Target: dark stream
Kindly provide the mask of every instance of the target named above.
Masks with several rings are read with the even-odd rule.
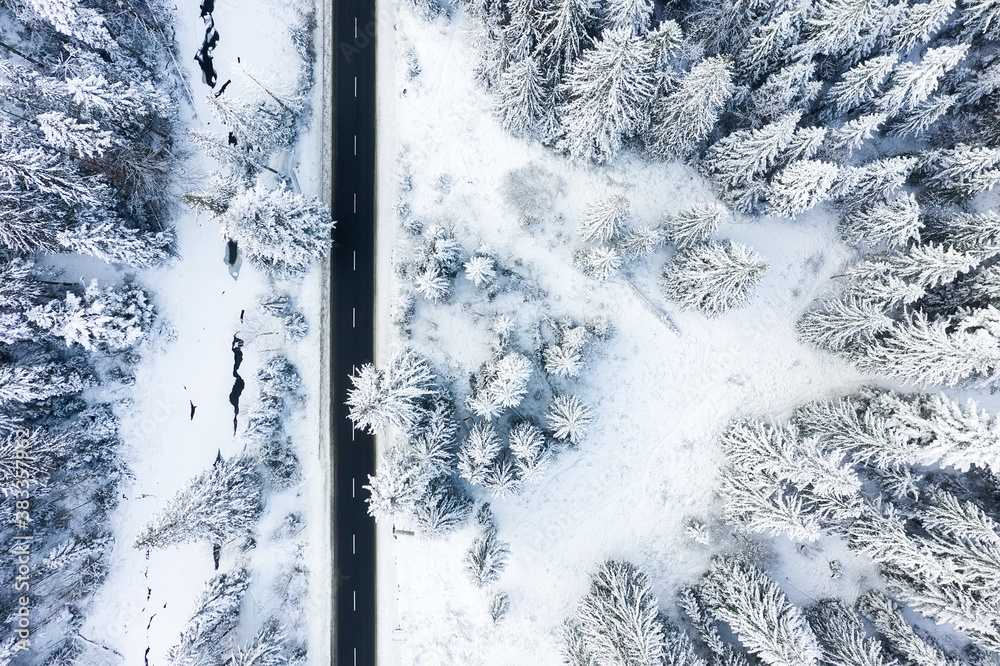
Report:
[[[217,73],[214,67],[212,53],[221,37],[215,27],[214,19],[212,15],[215,0],[204,0],[200,6],[201,16],[205,22],[206,28],[202,45],[196,53],[194,58],[201,68],[203,75],[203,82],[210,87],[214,88],[217,80]]]
[[[234,356],[234,363],[233,374],[235,381],[229,397],[230,402],[234,408],[234,435],[236,432],[238,423],[239,407],[239,401],[242,393],[245,387],[245,382],[238,371],[243,360],[243,354],[242,349],[244,342],[236,335],[233,336],[232,349]]]

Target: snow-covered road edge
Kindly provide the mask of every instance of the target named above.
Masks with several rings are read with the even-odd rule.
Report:
[[[320,499],[323,518],[317,532],[320,536],[320,557],[313,570],[310,605],[317,609],[312,644],[309,648],[312,664],[332,664],[333,616],[334,597],[332,551],[332,515],[331,422],[331,409],[330,345],[332,321],[330,306],[330,255],[321,262],[320,317],[321,328],[319,356],[320,366],[319,399],[316,403],[319,410],[317,417],[319,457],[324,463],[320,487]],[[333,28],[332,7],[326,2],[318,0],[316,4],[318,33],[315,37],[316,43],[318,97],[317,112],[321,136],[314,159],[319,159],[320,197],[332,210],[333,202],[333,88],[332,84]]]
[[[395,192],[394,175],[396,158],[395,95],[395,5],[393,0],[376,0],[376,119],[376,258],[375,359],[378,364],[391,354],[393,336],[390,315],[391,302],[394,286],[394,274],[391,267],[394,242],[395,222],[393,210]],[[377,605],[376,652],[379,665],[399,664],[399,655],[393,640],[394,629],[398,626],[397,591],[392,526],[384,522],[376,525],[376,601]],[[387,443],[381,436],[376,436],[376,451],[379,456]]]

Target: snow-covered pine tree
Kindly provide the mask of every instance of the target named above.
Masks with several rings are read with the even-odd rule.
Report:
[[[428,497],[428,487],[435,472],[432,467],[422,460],[404,445],[397,444],[388,448],[381,457],[375,476],[369,475],[369,483],[365,487],[370,493],[368,500],[368,514],[379,520],[393,520],[412,511],[417,504]]]
[[[696,309],[709,316],[714,316],[746,303],[767,267],[762,257],[742,244],[727,241],[700,244],[678,251],[664,270],[662,286],[666,296],[676,301],[685,309]]]
[[[766,23],[759,24],[745,46],[739,54],[737,60],[738,69],[749,83],[753,83],[762,75],[774,69],[781,60],[787,48],[798,38],[801,27],[801,12],[794,10],[785,10]]]
[[[548,71],[557,78],[561,77],[575,62],[583,49],[592,42],[589,31],[596,19],[598,9],[595,0],[548,0],[540,14],[539,20],[540,32],[544,36],[538,46],[538,51],[544,55]]]
[[[132,229],[108,221],[94,226],[85,222],[56,233],[57,242],[68,250],[95,257],[109,263],[115,263],[138,268],[147,268],[163,262],[171,256],[171,248],[175,240],[171,231],[152,232]]]
[[[860,342],[869,341],[879,334],[891,330],[893,326],[893,320],[886,315],[880,304],[850,296],[843,299],[835,299],[825,302],[818,308],[812,309],[803,314],[796,326],[801,339],[817,347],[838,351]]]
[[[828,142],[832,148],[846,149],[849,154],[862,145],[867,140],[871,139],[874,133],[878,131],[888,118],[885,113],[871,113],[859,116],[843,124],[831,132]]]
[[[168,650],[168,659],[174,664],[201,664],[224,663],[224,658],[232,649],[233,633],[238,625],[242,600],[250,585],[249,573],[244,569],[238,569],[232,572],[219,574],[208,581],[196,602],[193,611],[181,632],[178,642]]]
[[[941,78],[966,57],[968,45],[961,44],[956,46],[944,46],[928,49],[919,63],[904,62],[894,69],[888,90],[875,101],[879,109],[891,117],[913,109],[926,100],[937,90]]]
[[[959,24],[963,26],[963,37],[970,38],[981,34],[988,39],[996,39],[1000,28],[1000,4],[993,0],[961,0]]]
[[[246,256],[252,261],[275,273],[296,275],[305,272],[312,263],[326,254],[331,246],[330,233],[335,224],[326,205],[317,198],[293,192],[285,188],[272,190],[259,183],[252,188],[238,194],[220,219],[220,230],[224,238],[236,240]]]
[[[356,426],[373,434],[384,433],[389,426],[408,432],[416,426],[425,413],[423,404],[437,394],[435,378],[428,361],[409,349],[394,355],[383,371],[370,364],[362,366],[357,375],[351,376],[352,388],[348,393],[347,403],[350,409],[349,416]]]
[[[594,416],[593,410],[574,395],[568,396],[558,395],[553,397],[546,416],[547,423],[552,430],[552,436],[558,440],[567,440],[573,444],[577,444],[587,432]]]
[[[634,35],[642,36],[648,32],[653,14],[653,4],[651,0],[610,0],[602,5],[601,19],[603,24],[602,30],[605,34],[609,30],[625,30]]]
[[[929,666],[955,666],[954,662],[938,647],[917,634],[905,619],[899,609],[893,601],[877,591],[871,590],[859,598],[858,608],[898,653],[913,663]]]
[[[910,193],[902,193],[890,201],[880,201],[869,207],[864,207],[853,210],[843,217],[839,228],[846,241],[854,243],[864,243],[873,248],[884,244],[889,248],[898,248],[906,246],[911,240],[920,241],[920,232],[923,226],[920,216],[920,208],[915,196]]]
[[[606,245],[600,245],[582,250],[574,259],[584,273],[598,280],[605,281],[614,277],[624,262],[621,252],[616,246]]]
[[[482,371],[476,378],[476,383],[473,388],[473,393],[468,402],[469,408],[478,415],[490,420],[500,415],[506,408],[515,407],[520,403],[526,393],[528,384],[533,372],[532,364],[525,355],[515,352],[511,352],[485,363]]]
[[[209,108],[219,121],[223,123],[236,140],[237,146],[245,151],[254,150],[266,156],[275,150],[289,146],[294,139],[294,116],[290,111],[272,103],[258,100],[248,101],[233,99],[229,96],[209,94],[206,98]]]
[[[147,293],[131,282],[126,282],[119,287],[110,286],[102,290],[95,279],[86,289],[82,296],[68,291],[64,300],[54,300],[34,308],[27,313],[28,320],[53,336],[64,338],[67,346],[78,344],[89,351],[115,352],[129,349],[145,337],[152,325],[154,317],[154,308]]]
[[[934,151],[927,157],[925,169],[929,171],[928,183],[933,189],[956,199],[968,199],[992,188],[1000,179],[1000,149],[983,146],[972,146],[960,144],[952,148]]]
[[[863,625],[854,610],[838,599],[827,599],[819,602],[808,609],[806,614],[810,625],[820,641],[824,663],[830,666],[892,666],[896,662],[883,654],[880,642],[867,636]]]
[[[240,177],[230,174],[216,171],[209,174],[206,188],[198,192],[185,193],[182,198],[185,203],[199,211],[205,213],[214,218],[219,218],[226,212],[237,195],[245,189],[244,182]]]
[[[956,0],[928,0],[910,5],[903,11],[893,27],[887,41],[886,50],[892,52],[907,53],[919,44],[929,41],[935,33],[941,29],[955,10]]]
[[[787,166],[777,173],[770,184],[767,194],[769,211],[773,214],[785,216],[794,216],[807,210],[827,199],[840,174],[840,168],[834,163],[809,159],[796,161]]]
[[[751,105],[750,114],[753,121],[759,123],[777,119],[787,114],[807,110],[822,88],[822,83],[813,78],[817,67],[811,61],[798,61],[786,66],[768,76],[762,84],[750,94]]]
[[[802,112],[797,111],[786,114],[777,120],[757,129],[740,130],[731,134],[712,145],[700,163],[701,171],[712,179],[724,191],[732,187],[745,185],[768,172],[776,163],[783,150],[790,144]]]
[[[702,590],[713,615],[729,624],[740,640],[752,653],[771,666],[818,666],[822,657],[819,644],[801,611],[791,604],[779,587],[754,565],[735,558],[720,558],[714,563],[704,580]]]
[[[423,535],[438,536],[452,532],[464,523],[472,512],[472,501],[450,477],[439,477],[431,481],[425,492],[413,505],[413,517],[417,527]]]
[[[614,157],[621,148],[625,139],[643,133],[649,122],[650,107],[656,88],[655,66],[651,44],[643,37],[633,35],[631,29],[622,28],[605,30],[592,49],[584,51],[566,76],[565,86],[566,101],[559,112],[565,135],[561,142],[562,147],[572,155],[578,158],[603,162]]]
[[[502,449],[502,445],[494,426],[491,421],[479,421],[472,426],[467,439],[463,442],[458,457],[458,470],[463,478],[473,485],[482,485],[488,470],[498,458]]]
[[[733,95],[733,81],[731,56],[713,56],[698,63],[680,81],[678,85],[654,104],[652,116],[653,120],[647,143],[653,153],[663,158],[668,159],[686,156],[709,135],[725,105]]]
[[[871,58],[856,65],[842,75],[840,79],[829,90],[826,95],[828,107],[833,109],[836,115],[848,114],[865,105],[881,95],[887,78],[894,68],[899,59],[898,54],[890,53]]]
[[[519,478],[526,483],[537,483],[541,478],[552,460],[552,451],[541,430],[530,422],[524,421],[513,426],[508,435],[508,445],[515,461]]]
[[[646,225],[642,225],[628,230],[616,245],[617,250],[624,260],[632,260],[651,255],[667,241],[662,228],[656,228]]]
[[[667,214],[661,219],[660,227],[667,238],[679,248],[687,248],[708,241],[717,232],[719,224],[726,212],[724,207],[714,204],[705,204],[694,206],[674,214]]]
[[[246,453],[216,462],[207,470],[191,479],[140,532],[133,543],[136,548],[160,548],[175,544],[209,540],[215,543],[222,543],[234,537],[247,536],[252,532],[262,511],[262,481],[257,469],[258,459]]]
[[[84,158],[91,158],[100,157],[112,146],[112,136],[110,131],[102,130],[97,123],[80,123],[76,118],[70,117],[61,112],[47,112],[37,116],[36,121],[39,125],[45,137],[46,142],[54,148]]]
[[[630,200],[622,194],[616,194],[605,199],[593,201],[586,207],[580,221],[578,233],[583,239],[598,242],[607,242],[616,238],[621,232],[629,217]]]
[[[579,603],[576,614],[579,631],[588,652],[593,655],[598,664],[613,666],[652,666],[665,662],[665,641],[664,626],[658,611],[658,602],[652,591],[648,577],[629,562],[609,560],[591,578],[590,590]]]
[[[959,98],[957,94],[947,95],[935,94],[919,104],[909,113],[893,124],[889,131],[890,136],[918,136],[922,134],[933,124],[950,111]]]
[[[896,190],[901,187],[917,165],[917,158],[898,156],[875,160],[856,167],[841,168],[835,190],[837,195],[843,198],[848,208],[852,210],[873,205],[877,202],[886,200]]]
[[[466,276],[476,287],[485,287],[491,284],[496,274],[496,264],[493,258],[485,254],[475,253],[464,265]]]
[[[532,56],[528,56],[521,60],[514,62],[503,74],[495,89],[497,94],[496,100],[497,108],[501,123],[506,130],[515,133],[524,133],[534,131],[546,116],[551,115],[554,111],[551,104],[551,95],[547,87],[547,83],[538,66],[536,59]]]
[[[1000,321],[995,313],[985,322],[960,318],[947,318],[930,321],[923,312],[917,312],[896,325],[890,334],[869,343],[852,359],[861,369],[916,383],[954,385],[982,385],[995,380],[1000,372],[1000,351],[997,347],[997,338],[1000,333]]]
[[[15,402],[20,403],[28,403],[43,402],[53,397],[78,393],[92,383],[88,377],[72,367],[57,363],[33,364],[23,363],[15,364],[0,364],[0,404]]]
[[[886,0],[818,0],[806,22],[806,29],[809,39],[800,49],[804,52],[837,56],[853,51],[866,51],[877,36],[883,23],[886,10]]]
[[[490,525],[485,527],[482,533],[473,542],[465,556],[465,568],[473,584],[481,588],[489,586],[497,582],[506,565],[509,549],[509,544],[499,538],[496,525]]]
[[[74,0],[26,0],[26,6],[41,19],[61,34],[68,36],[96,49],[112,49],[116,44],[104,24],[104,19],[97,10],[83,6]]]

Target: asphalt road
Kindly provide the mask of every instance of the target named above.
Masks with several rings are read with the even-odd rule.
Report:
[[[332,403],[334,584],[335,604],[332,654],[335,666],[374,666],[376,662],[375,524],[368,515],[362,487],[375,467],[374,437],[353,430],[345,403],[351,371],[374,358],[375,254],[375,13],[374,0],[336,0],[334,6],[334,218],[337,222],[331,266],[332,333],[331,348]]]

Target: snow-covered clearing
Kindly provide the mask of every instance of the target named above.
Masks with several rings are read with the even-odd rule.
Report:
[[[661,296],[658,284],[668,250],[631,264],[624,275],[680,328],[680,336],[666,328],[622,277],[603,283],[584,276],[572,263],[577,221],[586,204],[619,192],[631,199],[632,224],[655,223],[662,215],[715,199],[696,172],[680,164],[651,164],[626,154],[601,169],[574,163],[536,144],[510,137],[492,117],[487,96],[475,83],[464,15],[428,23],[401,7],[395,9],[395,30],[382,29],[380,83],[383,125],[393,126],[389,139],[383,130],[381,156],[408,165],[414,187],[406,196],[414,219],[451,228],[467,256],[485,243],[505,265],[524,276],[525,287],[487,302],[460,271],[449,301],[442,305],[418,298],[409,341],[395,331],[379,356],[406,343],[428,357],[461,399],[468,394],[468,375],[490,356],[494,315],[510,314],[520,340],[530,345],[541,317],[607,318],[615,332],[587,362],[581,379],[564,383],[594,407],[598,418],[579,448],[561,453],[542,481],[512,499],[492,501],[502,539],[510,541],[510,561],[496,588],[510,594],[510,614],[495,628],[487,611],[488,592],[474,588],[460,570],[476,528],[467,527],[443,540],[426,540],[382,528],[380,653],[387,664],[559,664],[560,626],[587,588],[589,575],[607,558],[627,559],[649,574],[664,611],[671,612],[673,591],[703,573],[712,550],[684,535],[687,518],[711,520],[721,456],[714,439],[731,419],[743,415],[787,416],[791,408],[811,399],[838,396],[871,382],[844,362],[798,343],[793,324],[809,304],[826,290],[854,252],[837,238],[834,217],[818,209],[796,219],[727,220],[717,236],[745,243],[766,258],[769,268],[750,306],[710,320],[697,313],[681,313]],[[851,597],[860,579],[873,573],[848,553],[839,553],[846,574],[832,580],[826,553],[780,540],[773,573],[795,603],[833,594]],[[531,167],[522,191],[533,184],[550,197],[543,218],[528,229],[518,224],[517,196],[508,195],[511,174]],[[394,183],[382,182],[380,234],[398,236]],[[404,55],[411,48],[422,73],[410,80]],[[379,324],[389,327],[384,309]],[[534,287],[536,298],[522,298]]]

